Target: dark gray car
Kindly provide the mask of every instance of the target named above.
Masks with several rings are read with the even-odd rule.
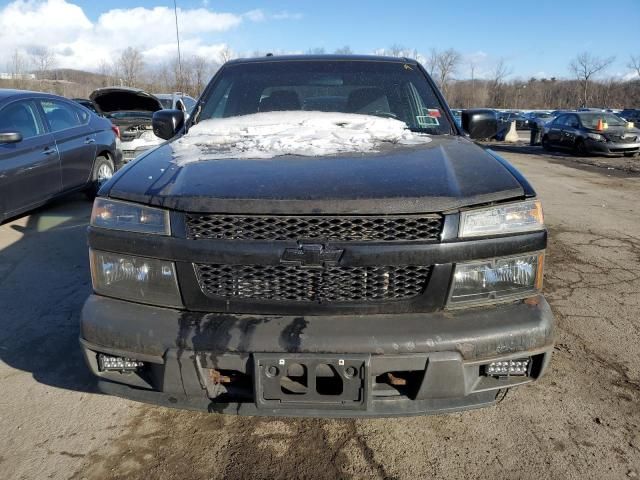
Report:
[[[546,149],[558,148],[570,150],[577,154],[583,155],[588,154],[595,154],[608,156],[615,155],[636,156],[640,150],[640,130],[633,127],[622,118],[610,113],[585,111],[568,113],[559,116],[545,125],[542,141],[542,145]]]
[[[42,93],[13,90],[0,90],[0,222],[41,205],[55,197],[73,191],[84,190],[93,195],[101,183],[111,177],[122,160],[116,144],[117,138],[110,122],[74,102],[58,96]]]

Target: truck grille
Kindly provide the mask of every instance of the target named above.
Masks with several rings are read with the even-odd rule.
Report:
[[[339,241],[384,241],[405,240],[438,241],[443,228],[443,219],[442,215],[397,216],[232,216],[201,214],[186,214],[187,237],[191,239],[277,240],[317,239]]]
[[[332,266],[322,269],[311,269],[286,265],[214,265],[196,264],[195,269],[200,287],[206,296],[244,299],[324,303],[335,302],[358,302],[408,299],[422,294],[431,270],[430,266],[374,266],[352,267]]]

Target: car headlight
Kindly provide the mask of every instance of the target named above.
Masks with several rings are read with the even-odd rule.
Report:
[[[175,265],[169,261],[120,254],[100,251],[90,250],[90,260],[93,289],[97,294],[138,302],[161,306],[176,307],[182,307],[182,302],[176,278]]]
[[[502,300],[522,298],[540,292],[542,285],[544,256],[542,252],[532,254],[456,264],[453,281],[448,302],[448,307],[465,306],[472,304],[478,304],[491,303]]]
[[[587,137],[594,140],[599,141],[606,141],[606,139],[603,135],[592,133],[587,133]]]
[[[98,197],[94,202],[91,218],[91,225],[102,228],[161,235],[171,235],[169,216],[169,212],[165,210],[138,204]]]
[[[493,235],[499,235],[540,230],[544,229],[544,223],[542,207],[540,201],[533,200],[465,211],[461,213],[459,234],[460,238]]]

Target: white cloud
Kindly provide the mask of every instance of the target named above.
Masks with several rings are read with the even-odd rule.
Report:
[[[0,10],[0,71],[5,69],[11,56],[16,49],[27,53],[40,46],[46,46],[54,52],[57,66],[61,67],[96,70],[104,61],[111,62],[127,47],[131,46],[142,50],[146,62],[152,63],[164,61],[176,56],[174,9],[163,6],[148,8],[113,9],[103,12],[96,21],[92,22],[80,7],[66,0],[15,0]],[[197,54],[209,57],[216,56],[226,46],[220,41],[211,41],[212,36],[236,28],[245,21],[260,22],[275,19],[282,20],[300,18],[293,14],[282,12],[271,15],[259,9],[240,14],[214,12],[207,7],[208,2],[203,0],[201,8],[178,9],[182,51],[185,56]]]
[[[261,9],[254,9],[256,10],[252,10],[245,13],[244,16],[250,20],[256,22],[260,22],[265,21],[266,17],[264,13]]]
[[[271,14],[267,13],[261,9],[256,9],[244,13],[244,17],[252,21],[257,22],[262,22],[266,20],[299,20],[303,18],[303,14],[299,13],[292,13],[285,11],[278,12]]]
[[[281,11],[283,12],[279,12],[272,15],[270,16],[275,20],[300,20],[305,16],[301,13],[291,13],[287,11]]]

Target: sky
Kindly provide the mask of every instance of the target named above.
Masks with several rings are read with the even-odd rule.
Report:
[[[469,65],[474,62],[476,77],[486,77],[502,57],[513,73],[510,78],[550,77],[567,78],[571,76],[568,66],[571,59],[584,50],[601,57],[617,57],[605,74],[626,79],[634,77],[628,66],[630,55],[640,55],[637,33],[640,29],[640,0],[618,0],[609,4],[593,0],[539,0],[528,2],[515,0],[410,1],[289,0],[262,2],[251,0],[177,0],[183,57],[198,55],[217,61],[222,50],[229,47],[237,56],[247,56],[256,51],[282,53],[305,53],[311,49],[322,48],[328,53],[347,45],[356,53],[372,54],[397,44],[426,56],[431,49],[453,48],[461,53],[463,60],[456,77],[461,79],[470,76]],[[10,71],[9,64],[14,51],[20,51],[26,59],[41,46],[54,52],[56,66],[97,71],[101,64],[113,61],[128,45],[141,49],[147,65],[154,66],[176,57],[175,29],[172,0],[120,0],[98,1],[64,0],[0,0],[0,71]]]

